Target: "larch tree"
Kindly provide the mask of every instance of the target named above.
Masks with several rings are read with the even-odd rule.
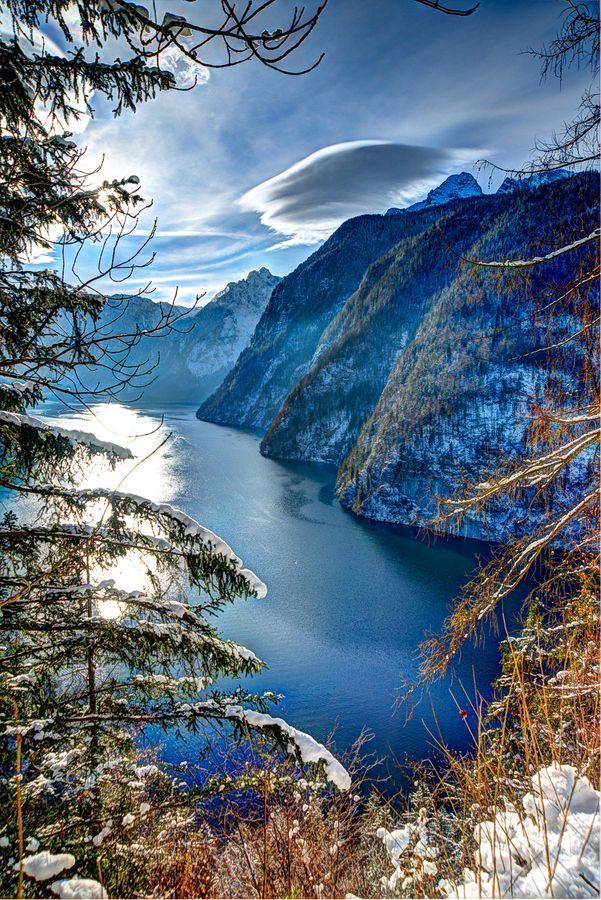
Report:
[[[530,395],[525,459],[499,462],[493,471],[452,499],[442,499],[439,525],[444,531],[474,511],[482,515],[499,500],[514,509],[514,535],[473,577],[454,606],[441,634],[429,637],[422,645],[421,687],[445,674],[467,640],[480,638],[483,623],[495,622],[504,602],[521,585],[527,585],[523,631],[504,644],[503,670],[495,701],[488,709],[490,729],[483,736],[495,748],[489,758],[496,766],[502,758],[516,778],[541,765],[568,760],[579,768],[597,772],[599,749],[597,721],[599,705],[597,653],[599,570],[598,538],[599,518],[599,241],[598,208],[582,209],[580,233],[571,232],[560,218],[552,223],[554,240],[528,259],[466,260],[475,285],[482,278],[498,277],[501,290],[508,278],[521,278],[527,289],[532,311],[517,310],[515,328],[531,328],[542,338],[535,352],[544,360],[542,384]],[[501,171],[513,181],[512,189],[527,190],[540,179],[596,166],[599,156],[599,18],[597,4],[562,1],[564,19],[556,39],[532,55],[542,61],[542,75],[562,77],[571,66],[590,71],[591,83],[573,120],[546,141],[537,144],[533,158],[523,169]],[[551,261],[560,264],[566,273],[562,286],[530,276],[546,269]],[[532,749],[526,752],[527,734],[532,740]],[[524,768],[524,752],[530,755]]]
[[[435,531],[460,531],[465,517],[510,512],[509,536],[478,569],[454,604],[440,634],[428,635],[421,646],[421,668],[417,681],[403,686],[403,698],[410,704],[436,680],[453,672],[454,663],[468,641],[478,641],[502,621],[501,671],[489,700],[466,685],[452,686],[451,694],[472,741],[472,752],[456,754],[439,742],[446,763],[441,766],[421,765],[417,770],[418,788],[399,828],[379,831],[394,869],[387,883],[392,895],[468,897],[559,896],[597,897],[599,893],[599,684],[599,270],[599,204],[588,197],[575,224],[567,208],[556,209],[547,234],[534,234],[532,254],[521,258],[465,259],[465,289],[476,308],[484,283],[500,291],[520,280],[522,303],[517,305],[514,320],[496,330],[500,341],[506,328],[529,329],[541,344],[528,354],[539,357],[541,377],[530,380],[515,435],[525,434],[525,452],[510,459],[499,459],[477,484],[458,485],[456,496],[441,498]],[[563,18],[557,37],[533,55],[542,61],[542,75],[561,78],[573,66],[590,72],[591,82],[574,117],[548,140],[536,144],[532,159],[520,170],[501,170],[508,179],[507,190],[532,190],[542,182],[599,165],[599,4],[560,0]],[[519,587],[524,598],[520,621],[507,605]],[[426,863],[437,879],[436,885],[423,878]]]
[[[0,892],[4,895],[104,896],[107,891],[130,895],[148,890],[144,837],[155,833],[155,848],[171,830],[197,823],[198,803],[234,785],[216,768],[200,780],[170,775],[159,764],[141,764],[136,738],[146,726],[202,731],[207,746],[220,747],[226,734],[244,737],[257,727],[346,790],[349,775],[323,745],[266,712],[274,696],[219,690],[218,679],[254,674],[264,665],[251,651],[221,636],[209,618],[236,598],[262,597],[266,588],[221,539],[177,509],[119,490],[81,489],[80,476],[97,458],[120,469],[125,485],[128,469],[139,464],[127,449],[82,432],[55,427],[27,412],[49,396],[74,406],[117,396],[125,384],[145,385],[153,366],[129,363],[131,349],[142,340],[185,326],[175,308],[164,310],[155,328],[110,336],[94,327],[107,300],[102,289],[112,279],[119,284],[141,264],[147,238],[133,255],[122,240],[133,232],[143,201],[134,174],[108,182],[84,167],[83,152],[68,128],[83,115],[93,115],[93,94],[112,100],[116,115],[179,85],[172,69],[182,57],[194,65],[224,67],[251,60],[287,72],[287,59],[311,33],[320,14],[296,10],[284,29],[264,28],[260,23],[273,17],[275,0],[241,9],[223,0],[212,25],[167,13],[160,19],[142,5],[116,0],[6,0],[0,40],[0,485],[8,508],[0,525],[0,626],[2,650],[0,674],[0,794],[6,815],[0,826]],[[76,262],[83,246],[98,247],[98,272],[92,277],[79,277]],[[111,571],[125,562],[140,573],[140,590],[124,590]],[[64,52],[45,36],[49,25],[62,32]],[[54,268],[45,264],[52,253],[60,260]],[[250,776],[236,788],[252,788]]]

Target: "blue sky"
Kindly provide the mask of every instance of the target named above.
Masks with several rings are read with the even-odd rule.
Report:
[[[98,104],[96,116],[82,135],[91,162],[104,154],[106,175],[139,175],[145,196],[154,200],[153,210],[140,223],[141,236],[158,217],[154,265],[129,283],[132,290],[152,276],[156,299],[170,299],[177,285],[179,302],[190,303],[202,290],[209,293],[263,265],[279,275],[292,271],[343,219],[365,212],[382,212],[390,206],[414,202],[451,172],[472,171],[488,191],[487,175],[474,172],[473,163],[483,156],[509,168],[523,163],[537,138],[545,138],[573,114],[586,79],[571,72],[561,87],[554,79],[541,85],[538,62],[523,51],[553,37],[560,20],[562,0],[485,0],[470,18],[453,18],[434,12],[410,0],[331,0],[297,63],[301,65],[324,49],[326,57],[316,71],[300,77],[286,76],[251,63],[228,70],[214,70],[191,92],[167,92],[134,113],[112,118],[109,104]],[[156,7],[194,17],[190,4],[171,0]],[[278,0],[284,17],[292,3]]]

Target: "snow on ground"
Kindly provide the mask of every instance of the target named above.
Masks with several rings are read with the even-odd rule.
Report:
[[[492,820],[480,822],[473,831],[477,846],[474,870],[464,869],[462,882],[454,884],[443,879],[438,882],[438,889],[449,898],[503,898],[507,897],[542,898],[585,898],[599,896],[600,812],[601,793],[594,789],[587,778],[579,775],[574,767],[554,764],[535,773],[531,780],[532,788],[517,805],[502,799]],[[409,824],[391,832],[379,828],[378,835],[383,841],[394,870],[392,877],[383,879],[392,890],[406,870],[408,859],[402,860],[403,855],[412,843],[414,834],[419,833],[417,826]],[[424,873],[427,855],[413,847],[411,853],[424,856]]]

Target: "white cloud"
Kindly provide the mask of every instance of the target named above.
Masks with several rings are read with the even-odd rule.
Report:
[[[201,64],[193,62],[174,45],[170,45],[160,53],[161,67],[172,72],[175,76],[178,87],[187,90],[207,83],[210,78],[210,70]]]
[[[477,154],[472,151],[449,150],[377,140],[364,140],[340,143],[323,148],[296,163],[281,173],[261,183],[245,193],[239,202],[242,210],[259,212],[261,223],[287,239],[269,248],[274,250],[297,245],[309,245],[325,239],[343,221],[349,217],[371,212],[381,212],[393,205],[405,205],[422,196],[449,173],[475,159]]]

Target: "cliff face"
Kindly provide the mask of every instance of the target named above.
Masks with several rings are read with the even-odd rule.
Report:
[[[391,215],[363,217],[346,222],[318,252],[277,286],[249,345],[220,389],[200,408],[200,417],[263,429],[262,453],[280,458],[323,462],[339,466],[338,491],[341,503],[359,515],[383,521],[410,524],[424,523],[437,511],[437,497],[451,496],[462,481],[478,476],[498,458],[523,455],[528,406],[541,393],[547,357],[539,351],[547,337],[532,327],[532,303],[553,299],[567,285],[574,260],[562,257],[518,276],[472,266],[469,261],[528,257],[542,254],[595,228],[598,211],[599,176],[589,173],[491,195],[472,195]],[[507,511],[498,506],[487,518],[491,527],[485,532],[477,516],[467,522],[466,532],[472,536],[502,538]],[[565,369],[566,385],[572,378],[568,360]],[[553,232],[556,221],[562,221],[562,235]],[[569,317],[554,327],[570,329]]]
[[[433,214],[427,211],[417,216],[361,216],[346,222],[310,257],[276,287],[249,344],[221,386],[198,410],[199,418],[213,422],[266,430],[294,385],[305,375],[324,332],[350,295],[357,289],[368,266],[404,238],[423,230]]]

